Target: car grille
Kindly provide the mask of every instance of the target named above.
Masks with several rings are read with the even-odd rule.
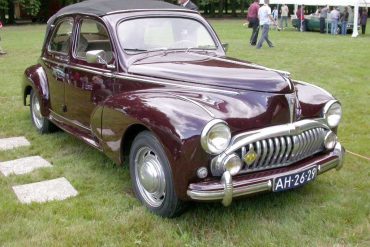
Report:
[[[241,148],[238,152],[242,160],[249,153],[257,154],[254,162],[248,165],[244,160],[244,165],[240,173],[246,173],[289,165],[320,152],[324,149],[323,143],[327,130],[323,128],[314,128],[304,131],[297,135],[293,135],[279,136],[256,141]]]

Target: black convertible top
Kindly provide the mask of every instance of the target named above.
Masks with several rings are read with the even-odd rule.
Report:
[[[102,16],[115,11],[139,10],[143,9],[148,10],[172,9],[185,10],[182,6],[171,4],[163,1],[153,0],[88,0],[67,6],[58,11],[54,16],[58,16],[66,14],[76,13],[93,14],[93,15]]]

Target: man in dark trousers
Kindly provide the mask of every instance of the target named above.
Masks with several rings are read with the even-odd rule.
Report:
[[[182,6],[191,10],[198,11],[198,7],[192,2],[189,0],[178,0],[178,4]]]
[[[248,10],[247,18],[249,22],[249,27],[253,28],[253,31],[250,40],[250,44],[253,46],[255,46],[257,42],[259,30],[259,25],[258,12],[260,7],[259,4],[259,0],[254,0],[254,3],[250,5],[249,9]]]

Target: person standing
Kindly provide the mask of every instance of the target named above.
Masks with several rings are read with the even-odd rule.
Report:
[[[288,26],[288,21],[289,9],[287,5],[285,3],[281,8],[281,21],[280,26],[283,30],[284,29],[283,24],[284,22],[285,24],[285,28],[289,27]]]
[[[324,7],[320,10],[320,33],[325,33],[325,29],[327,16],[329,8],[328,6]]]
[[[192,2],[189,0],[178,0],[178,4],[188,9],[192,10],[197,11],[199,10],[197,5],[196,5]]]
[[[257,42],[259,30],[259,25],[258,12],[260,7],[259,4],[259,0],[254,0],[253,5],[252,3],[248,9],[247,19],[249,22],[250,27],[253,28],[252,34],[250,38],[250,44],[253,46],[255,46]]]
[[[360,16],[360,23],[362,31],[363,36],[364,35],[366,31],[366,25],[368,16],[368,12],[367,8],[363,8],[363,9]]]
[[[7,54],[6,53],[5,50],[4,52],[0,44],[0,56],[3,55]],[[1,30],[3,26],[1,20],[0,23],[0,28]],[[0,37],[0,42],[1,40],[1,35]]]
[[[277,24],[278,18],[278,12],[277,7],[274,7],[273,11],[272,9],[272,17]],[[276,30],[278,26],[275,26],[275,30]]]
[[[304,5],[300,5],[302,6],[297,10],[296,14],[298,21],[298,31],[304,32],[306,30],[305,27],[305,22],[304,9]]]
[[[264,41],[266,41],[270,48],[274,47],[273,43],[269,40],[268,35],[270,27],[270,21],[274,23],[274,25],[277,25],[275,21],[272,17],[271,13],[271,9],[268,4],[269,4],[269,0],[265,0],[265,4],[259,9],[258,14],[258,15],[260,26],[262,26],[262,35],[256,47],[258,49],[260,49],[261,48]]]
[[[330,11],[331,21],[331,33],[332,35],[336,35],[337,34],[338,22],[340,17],[340,13],[336,7],[335,6],[331,12]]]
[[[345,6],[344,11],[341,17],[341,33],[342,35],[346,35],[347,33],[347,25],[349,17],[348,7],[346,7]]]

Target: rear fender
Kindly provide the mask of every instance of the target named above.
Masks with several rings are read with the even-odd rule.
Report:
[[[43,116],[48,116],[50,112],[50,103],[49,86],[47,77],[45,72],[43,68],[39,63],[26,69],[24,74],[23,85],[23,102],[25,106],[27,103],[27,96],[31,93],[31,89],[35,91],[40,98],[41,102],[41,112]]]

